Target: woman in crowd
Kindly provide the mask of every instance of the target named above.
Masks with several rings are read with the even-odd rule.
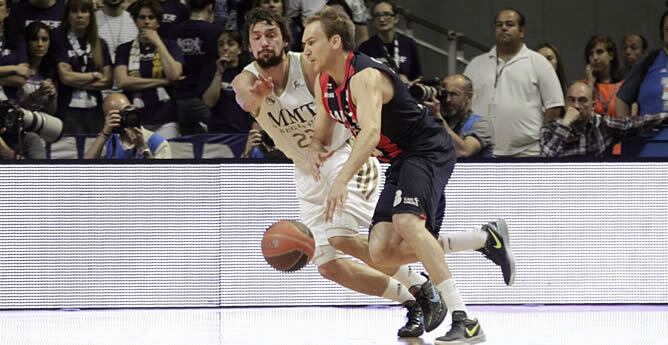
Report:
[[[175,102],[171,98],[171,85],[181,77],[182,71],[183,57],[180,49],[176,42],[169,40],[164,40],[158,35],[158,30],[163,13],[159,0],[138,0],[131,9],[131,13],[139,32],[136,40],[120,45],[117,51],[114,75],[116,82],[136,108],[142,109],[142,122],[144,127],[159,134],[166,139],[174,138],[179,136],[179,127],[177,121],[177,111]]]
[[[98,37],[93,4],[92,0],[69,0],[66,5],[62,29],[54,33],[54,49],[56,53],[57,69],[59,77],[58,90],[58,116],[63,119],[65,134],[85,134],[98,133],[103,126],[104,118],[101,107],[102,99],[100,91],[112,87],[112,74],[111,61],[107,44]]]
[[[208,124],[209,132],[226,133],[248,133],[254,122],[251,116],[240,107],[236,101],[234,92],[230,84],[233,79],[242,71],[248,60],[242,53],[242,46],[240,34],[235,31],[223,31],[218,39],[218,51],[219,57],[217,61],[217,69],[214,77],[209,87],[203,95],[203,100],[211,109],[211,116]]]
[[[565,94],[565,88],[567,84],[565,70],[561,56],[557,48],[553,44],[547,43],[543,43],[537,46],[537,52],[544,56],[548,60],[555,70],[562,88]]]
[[[599,114],[614,116],[617,114],[616,109],[616,94],[622,83],[616,78],[619,65],[619,61],[615,43],[611,38],[603,35],[597,35],[590,38],[586,46],[584,53],[585,61],[587,64],[585,69],[586,81],[594,91],[595,105],[594,111]]]
[[[36,21],[29,24],[25,29],[24,36],[26,40],[28,48],[28,57],[30,72],[30,76],[19,92],[20,103],[22,107],[31,110],[45,112],[52,115],[57,114],[57,92],[55,80],[57,80],[55,61],[51,47],[51,32],[48,26],[41,22]]]

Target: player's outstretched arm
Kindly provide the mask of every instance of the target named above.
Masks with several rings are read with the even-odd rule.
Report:
[[[261,76],[258,78],[252,73],[247,71],[243,71],[233,79],[232,84],[235,94],[236,101],[244,111],[255,114],[257,113],[265,97],[269,95],[273,92],[273,82],[271,78]]]
[[[383,75],[377,70],[369,68],[357,74],[350,80],[350,89],[353,102],[357,105],[357,119],[360,130],[356,137],[351,154],[332,184],[326,200],[324,217],[326,221],[331,221],[336,209],[345,207],[347,199],[347,184],[362,167],[372,154],[380,140],[381,130],[381,114],[384,97],[384,90],[388,89]]]
[[[327,113],[322,103],[322,94],[320,86],[318,82],[319,78],[319,74],[315,80],[314,87],[316,110],[316,115],[313,127],[313,135],[307,153],[307,160],[311,168],[311,172],[316,180],[320,180],[320,168],[323,162],[333,154],[333,151],[327,152],[326,148],[331,142],[332,135],[336,122]]]

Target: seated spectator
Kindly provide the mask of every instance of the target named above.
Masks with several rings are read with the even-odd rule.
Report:
[[[659,23],[662,29],[659,34],[663,42],[663,47],[652,51],[634,67],[617,94],[617,108],[618,116],[631,116],[633,103],[637,103],[637,114],[642,117],[651,114],[668,111],[668,71],[666,67],[668,63],[668,56],[666,52],[668,48],[668,11],[664,11]],[[652,141],[668,136],[668,125],[659,125],[640,132],[638,136],[631,138],[626,138],[623,143],[622,156],[667,156],[665,146],[660,147],[658,152],[654,150],[648,150]]]
[[[181,78],[183,57],[180,49],[176,42],[169,40],[164,40],[159,36],[157,31],[160,25],[159,19],[162,15],[162,9],[158,0],[138,0],[132,8],[131,16],[140,32],[132,41],[119,46],[114,72],[116,82],[137,109],[143,109],[143,126],[167,139],[171,139],[180,136],[177,120],[177,112],[176,105],[172,97],[172,84]]]
[[[566,99],[566,112],[563,118],[548,124],[541,131],[541,156],[546,157],[589,156],[598,157],[608,152],[612,145],[617,142],[631,130],[668,118],[668,113],[661,113],[653,114],[642,117],[614,117],[596,114],[593,109],[595,103],[594,98],[594,93],[587,83],[580,81],[576,81],[569,86]]]
[[[11,18],[12,26],[18,30],[21,30],[32,22],[39,21],[44,23],[51,29],[55,29],[61,26],[65,13],[65,6],[66,0],[28,0],[26,1],[22,1],[14,5],[11,12]]]
[[[57,110],[57,87],[56,83],[57,77],[56,72],[55,59],[51,45],[51,31],[47,25],[41,22],[32,22],[26,27],[24,36],[28,47],[28,57],[30,72],[30,76],[19,92],[19,103],[23,108],[35,111],[41,111],[55,116]]]
[[[595,106],[594,110],[597,114],[614,116],[617,114],[616,109],[616,94],[622,84],[617,78],[617,72],[619,64],[615,44],[611,38],[601,35],[597,35],[590,38],[585,49],[585,61],[587,64],[585,70],[587,83],[593,88],[595,96]]]
[[[473,93],[472,81],[464,75],[456,74],[444,78],[441,83],[443,94],[440,100],[433,102],[425,102],[430,108],[433,114],[443,120],[443,124],[453,141],[458,158],[489,158],[493,157],[494,139],[494,128],[487,118],[474,114],[471,108]]]
[[[625,36],[622,42],[622,46],[624,66],[619,69],[618,79],[623,80],[627,78],[635,64],[644,58],[647,52],[648,47],[648,43],[645,37],[639,34],[632,33]]]
[[[53,34],[56,59],[59,78],[58,87],[58,116],[63,119],[65,134],[88,134],[97,132],[103,127],[104,119],[101,108],[101,90],[110,88],[112,84],[112,66],[108,48],[106,42],[98,37],[92,0],[69,0],[66,6],[66,12],[63,26]]]
[[[214,0],[191,0],[192,11],[190,19],[174,26],[170,33],[170,39],[175,40],[180,47],[184,58],[183,69],[183,78],[174,84],[174,97],[177,104],[178,121],[180,129],[182,135],[188,135],[207,132],[206,125],[210,116],[210,110],[201,98],[209,86],[216,72],[217,49],[218,39],[222,30],[219,26],[212,24]]]
[[[276,147],[274,142],[268,134],[257,125],[255,125],[253,129],[250,130],[244,150],[240,158],[263,159],[276,159],[289,160],[285,154]]]
[[[122,127],[121,114],[122,111],[132,109],[132,105],[126,96],[120,93],[112,93],[104,101],[105,122],[104,127],[88,150],[84,154],[84,159],[167,159],[171,158],[171,151],[168,142],[158,134],[146,129],[142,126],[138,127]]]
[[[253,7],[257,7],[265,9],[274,13],[283,17],[285,14],[286,7],[283,0],[254,0]]]
[[[254,121],[251,116],[240,107],[236,101],[234,92],[231,85],[232,80],[242,71],[245,64],[240,61],[242,44],[240,35],[235,31],[223,31],[218,39],[218,53],[217,68],[213,79],[209,87],[202,98],[206,105],[211,108],[211,117],[209,118],[208,127],[209,132],[220,133],[248,133]]]
[[[355,46],[357,47],[363,42],[367,41],[369,38],[367,23],[369,16],[367,8],[362,0],[328,0],[326,4],[329,6],[334,7],[344,12],[355,25],[354,38],[355,36]]]
[[[396,32],[395,28],[399,21],[397,15],[396,4],[389,0],[376,0],[372,8],[373,23],[378,33],[359,45],[359,51],[369,56],[377,59],[397,72],[405,83],[413,83],[422,76],[422,72],[416,44],[413,39]]]
[[[553,45],[549,43],[543,43],[538,46],[537,52],[545,57],[550,63],[554,68],[560,83],[563,92],[565,93],[566,81],[566,76],[565,69],[563,65],[563,61],[557,48]]]
[[[130,15],[122,6],[124,0],[104,0],[101,9],[95,13],[99,36],[106,42],[110,51],[110,55],[113,63],[115,60],[116,50],[121,44],[132,41],[137,35],[137,28]]]

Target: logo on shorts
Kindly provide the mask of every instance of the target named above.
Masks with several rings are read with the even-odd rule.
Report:
[[[393,205],[395,207],[401,203],[402,199],[402,192],[401,190],[397,190],[395,194],[395,197]]]
[[[402,196],[402,192],[401,190],[397,190],[395,194],[395,197],[393,205],[395,207],[403,203],[403,204],[412,205],[418,207],[419,207],[419,198],[415,197],[404,197]]]

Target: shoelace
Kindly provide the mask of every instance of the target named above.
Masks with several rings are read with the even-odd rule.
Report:
[[[463,325],[463,321],[461,320],[453,320],[453,321],[451,324],[451,328],[445,335],[445,336],[449,336],[454,335],[459,332]]]

